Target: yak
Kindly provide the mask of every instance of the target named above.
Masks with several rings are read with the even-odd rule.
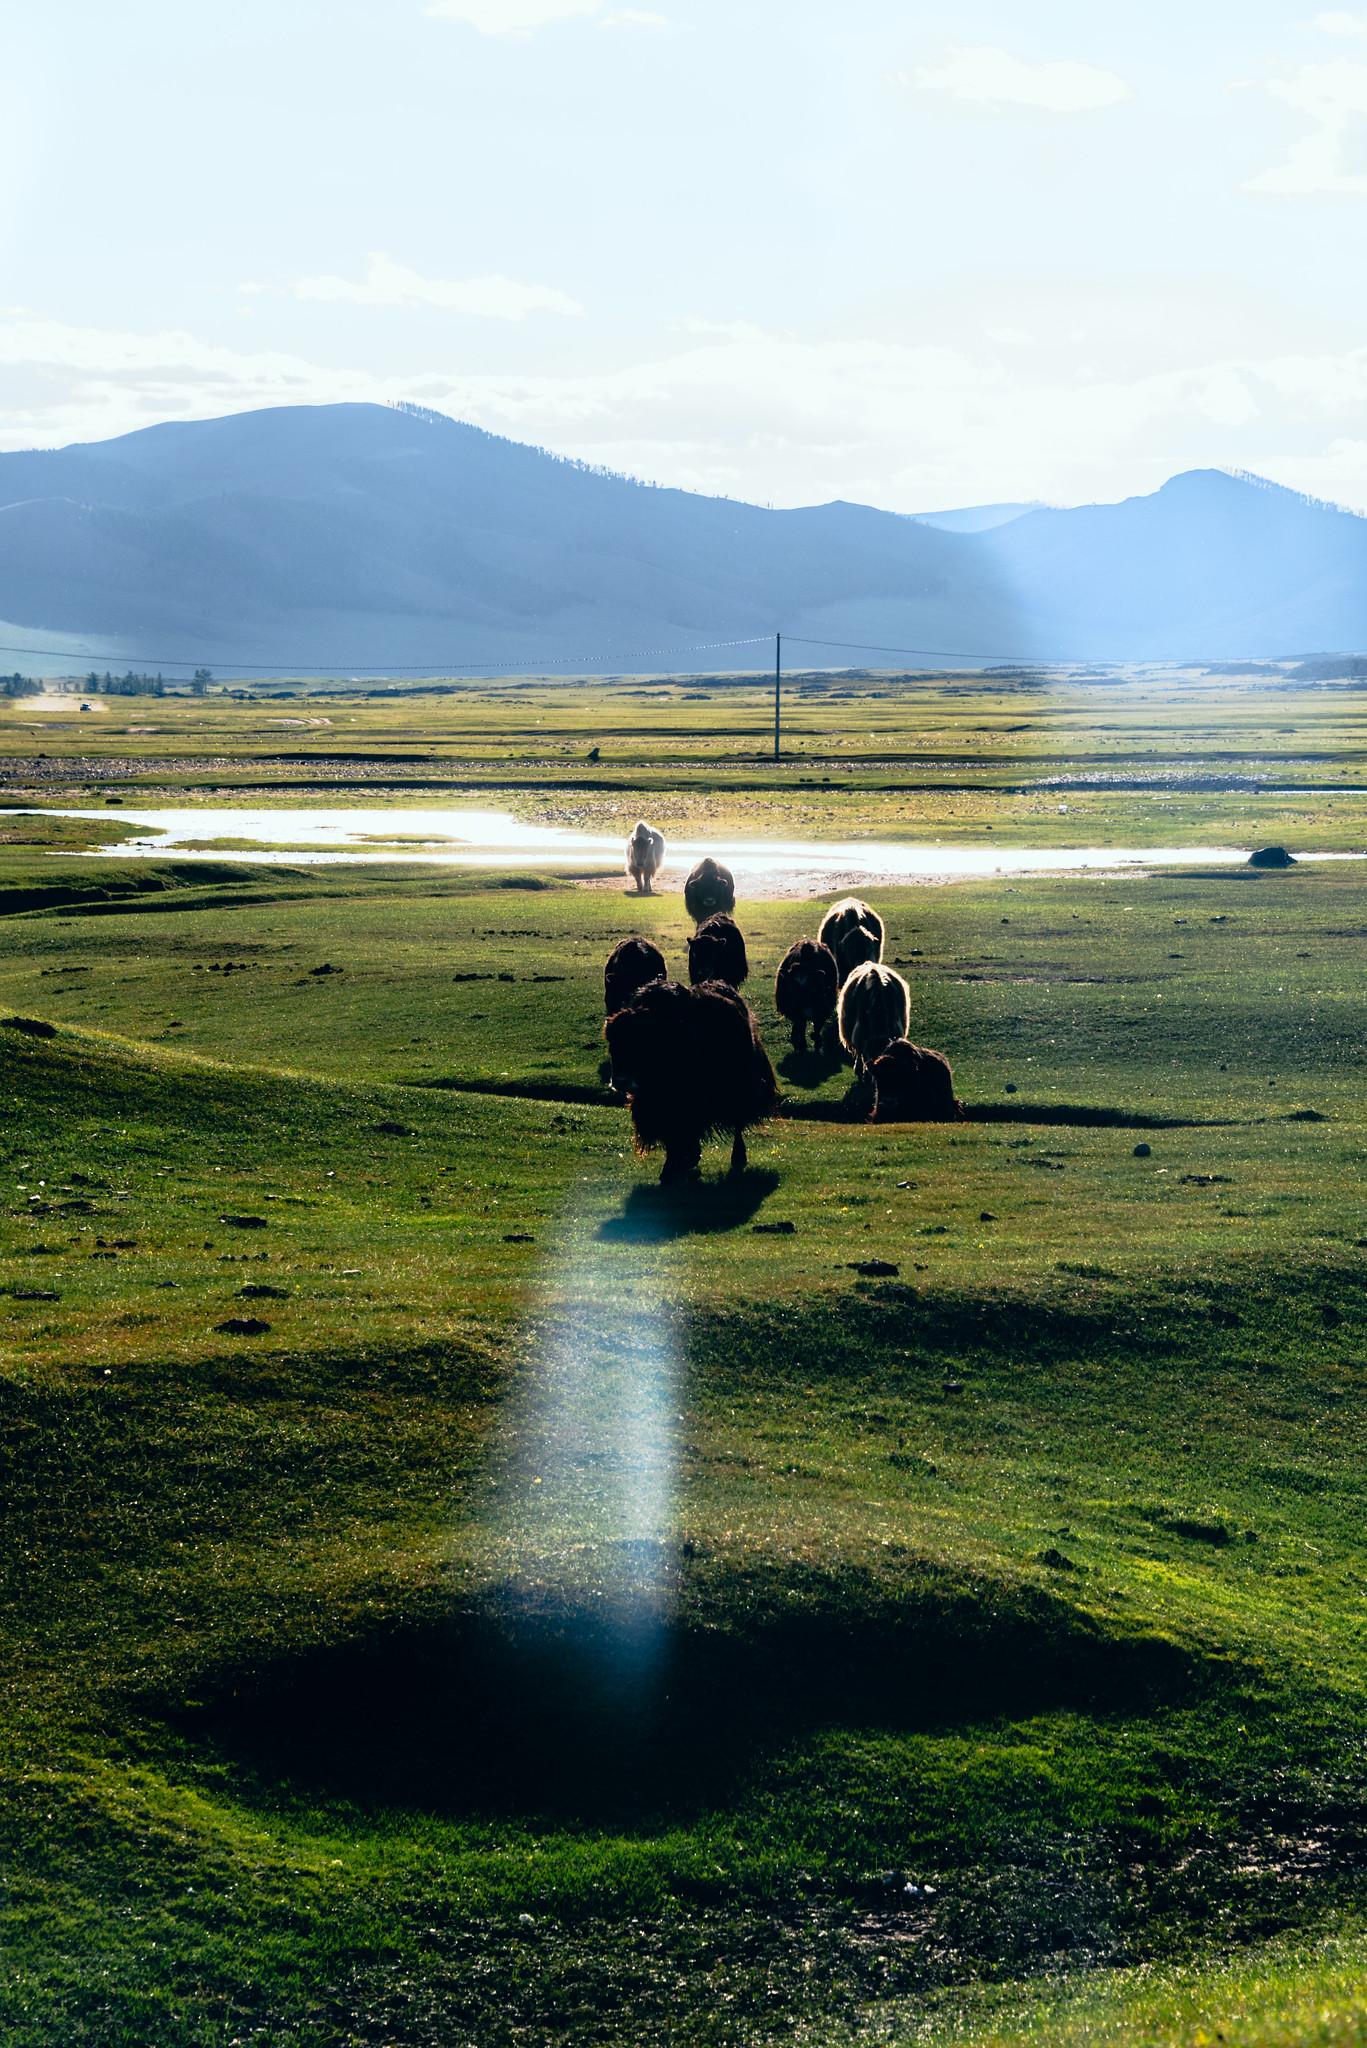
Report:
[[[703,1139],[730,1131],[733,1139],[730,1172],[740,1174],[748,1164],[744,1133],[772,1113],[779,1100],[776,1079],[748,1005],[729,985],[713,982],[691,988],[664,979],[642,988],[629,1005],[608,1019],[603,1032],[611,1060],[611,1090],[630,1105],[637,1153],[664,1148],[661,1184],[677,1183],[698,1173]]]
[[[738,989],[748,977],[748,961],[744,937],[734,919],[724,913],[716,913],[705,920],[688,942],[689,981],[695,986],[708,981],[722,982]]]
[[[910,993],[906,982],[894,970],[868,960],[855,968],[843,985],[839,998],[838,1023],[840,1042],[853,1061],[857,1079],[866,1080],[873,1063],[895,1039],[905,1038],[910,1010]]]
[[[775,1002],[779,1015],[791,1024],[793,1050],[801,1054],[806,1048],[806,1029],[810,1023],[814,1050],[819,1050],[821,1038],[834,1016],[839,990],[840,977],[835,957],[827,945],[809,938],[797,941],[788,949],[779,965],[775,982]]]
[[[838,900],[827,912],[820,927],[819,940],[834,954],[842,986],[856,967],[868,961],[881,962],[884,942],[884,928],[881,918],[861,899],[851,896]]]
[[[626,847],[626,873],[635,881],[637,893],[653,894],[652,881],[664,864],[665,842],[662,834],[643,820],[637,823]]]
[[[735,908],[735,881],[731,871],[709,856],[697,864],[687,878],[684,893],[686,909],[697,925],[716,913],[730,914]]]
[[[939,1051],[914,1045],[905,1038],[894,1039],[872,1063],[872,1076],[875,1094],[870,1120],[882,1122],[947,1122],[963,1120],[963,1106],[955,1094],[951,1064]]]
[[[665,978],[667,970],[663,954],[653,942],[640,936],[621,940],[608,957],[604,969],[604,998],[606,1015],[611,1016],[627,1005],[641,988],[653,980]]]

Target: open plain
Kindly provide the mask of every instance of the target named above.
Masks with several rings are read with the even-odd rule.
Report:
[[[674,841],[755,839],[1367,851],[1367,697],[1361,688],[1145,669],[1124,676],[809,676],[793,687],[778,764],[765,691],[724,677],[379,693],[286,682],[234,697],[111,700],[100,719],[0,704],[0,1393],[5,2041],[38,2044],[614,2044],[1357,2044],[1367,2041],[1367,1630],[1362,1601],[1367,1379],[1367,861],[1003,877],[879,891],[889,958],[912,986],[912,1036],[952,1059],[963,1124],[874,1127],[833,1059],[790,1055],[772,1003],[773,968],[822,907],[792,893],[740,901],[755,1006],[785,1097],[735,1182],[711,1147],[699,1185],[662,1191],[603,1085],[601,964],[617,937],[642,931],[681,972],[687,931],[678,865],[642,900],[619,872],[405,867],[393,813],[467,804],[622,839],[643,815]],[[312,807],[375,804],[393,860],[370,866],[239,865],[219,827],[186,859],[120,859],[120,809]]]

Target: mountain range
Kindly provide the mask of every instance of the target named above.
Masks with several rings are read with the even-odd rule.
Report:
[[[1152,495],[1072,508],[1006,504],[908,517],[842,501],[785,511],[640,483],[414,408],[351,404],[263,409],[210,421],[157,425],[103,442],[0,455],[0,663],[54,670],[27,650],[59,645],[77,662],[170,668],[180,663],[300,672],[492,666],[597,670],[765,666],[770,647],[713,645],[784,633],[793,666],[892,666],[917,662],[1228,660],[1367,648],[1367,519],[1252,477],[1202,469],[1176,476]]]

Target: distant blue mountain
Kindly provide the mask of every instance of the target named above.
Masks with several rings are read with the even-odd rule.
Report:
[[[975,533],[989,530],[1008,523],[1027,512],[1044,508],[1042,500],[1029,502],[991,504],[910,515],[919,523],[946,531]]]
[[[1031,512],[982,536],[980,543],[1002,577],[1073,646],[1120,659],[1227,658],[1367,648],[1367,519],[1253,477],[1200,469],[1176,476],[1153,494],[1106,505]]]
[[[1174,479],[1153,496],[1067,510],[995,507],[919,520],[842,502],[784,511],[639,484],[416,409],[348,405],[269,409],[206,422],[160,425],[102,443],[0,455],[0,651],[2,665],[43,665],[5,645],[74,635],[89,654],[167,667],[175,660],[316,670],[496,663],[517,670],[564,661],[585,669],[764,666],[767,649],[701,649],[701,643],[785,631],[794,664],[884,666],[921,660],[1230,658],[1367,648],[1367,521],[1256,480],[1201,470]]]

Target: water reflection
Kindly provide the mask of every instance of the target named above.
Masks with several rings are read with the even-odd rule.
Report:
[[[22,814],[79,819],[94,817],[128,827],[128,838],[90,850],[91,858],[146,858],[273,863],[285,856],[291,865],[408,863],[476,868],[535,867],[554,872],[614,872],[623,868],[625,837],[532,824],[501,811],[475,809],[377,807],[121,809],[116,822],[106,810],[31,808]],[[722,856],[753,893],[784,894],[905,882],[1191,866],[1238,866],[1247,863],[1249,848],[1173,845],[1137,848],[1082,846],[1032,847],[958,841],[947,844],[738,839],[671,842],[662,886],[679,888],[687,871],[706,851]],[[1361,859],[1364,855],[1297,853],[1298,861]]]

